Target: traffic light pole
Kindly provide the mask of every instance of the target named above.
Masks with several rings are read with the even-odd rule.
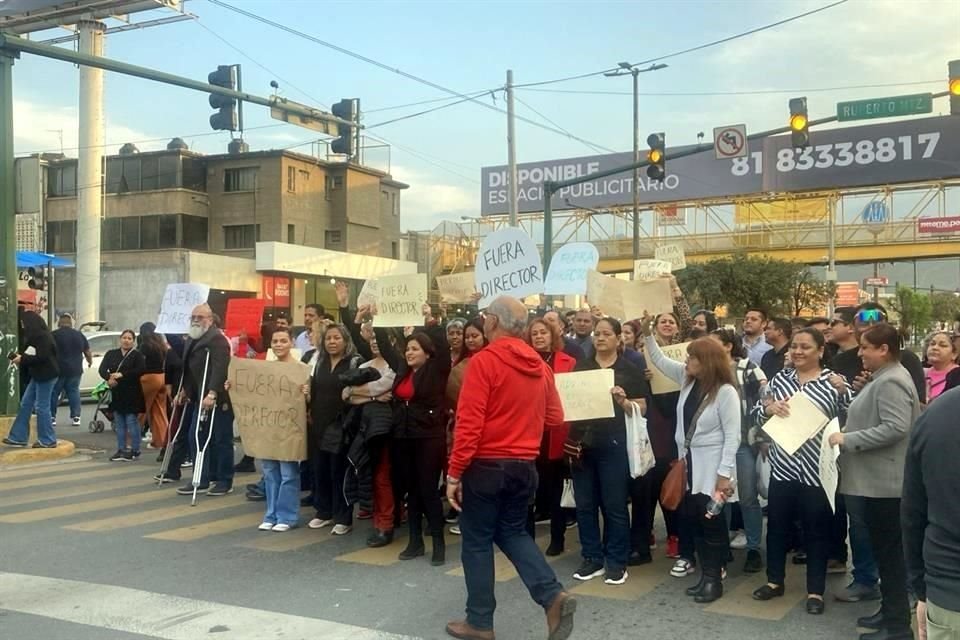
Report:
[[[232,98],[236,100],[282,110],[291,114],[313,119],[359,127],[357,123],[343,120],[321,110],[257,95],[232,90],[149,68],[122,62],[103,57],[90,55],[37,42],[6,34],[0,34],[0,52],[20,52],[63,61],[74,64],[93,67],[202,92]]]
[[[16,414],[19,403],[19,383],[16,367],[9,364],[6,355],[17,350],[18,343],[17,293],[18,275],[16,267],[15,214],[15,182],[13,136],[13,68],[15,57],[12,52],[0,51],[0,248],[2,266],[0,270],[0,370],[4,371],[0,379],[0,416],[11,416]]]
[[[543,251],[544,273],[548,272],[553,253],[553,211],[552,198],[561,190],[579,184],[631,171],[645,167],[651,164],[646,159],[641,161],[563,181],[544,181],[542,185],[544,210],[544,236]],[[690,149],[672,154],[666,154],[667,161],[690,156],[715,149],[714,144],[705,147],[700,145]],[[758,140],[772,136],[792,132],[791,127],[785,126],[749,135],[745,140],[750,141]],[[837,121],[838,117],[834,115],[814,120],[809,120],[808,126],[812,127]],[[933,98],[945,97],[949,95],[949,91],[931,94]]]

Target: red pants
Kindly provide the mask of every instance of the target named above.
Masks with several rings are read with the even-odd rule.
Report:
[[[391,531],[394,527],[394,518],[395,502],[391,478],[391,467],[388,447],[383,447],[380,452],[379,460],[375,464],[373,483],[373,524],[376,529],[383,531]]]

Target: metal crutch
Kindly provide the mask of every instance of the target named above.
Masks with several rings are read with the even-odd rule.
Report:
[[[177,428],[172,437],[169,438],[163,455],[159,475],[158,486],[163,486],[163,479],[168,471],[174,448],[183,426],[176,419],[178,406],[180,410],[179,419],[182,423],[186,402],[182,405],[177,405],[176,400],[180,395],[183,385],[183,374],[181,376],[176,395],[174,397],[174,407],[169,424],[170,428],[176,423]]]
[[[216,406],[211,410],[210,415],[207,436],[201,448],[200,441],[200,425],[202,421],[204,410],[202,404],[203,400],[199,399],[197,407],[198,413],[195,430],[196,452],[194,463],[192,481],[193,493],[192,495],[191,506],[196,506],[197,494],[202,474],[205,455],[214,430],[214,421],[216,410]],[[202,394],[206,388],[210,358],[210,354],[208,349],[206,356],[203,380],[200,390]]]

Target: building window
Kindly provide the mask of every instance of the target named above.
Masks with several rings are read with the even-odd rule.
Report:
[[[224,173],[224,192],[230,192],[253,191],[256,187],[258,169],[254,167],[242,168],[226,169]]]
[[[341,230],[325,230],[325,248],[332,248],[337,247],[341,244],[342,240],[342,234]]]
[[[159,156],[146,156],[141,159],[141,187],[143,191],[155,190],[159,188]]]
[[[293,224],[287,224],[287,244],[296,244],[296,240],[295,225]]]
[[[260,236],[260,225],[254,225],[224,225],[224,250],[247,249],[253,249]]]
[[[296,183],[297,171],[295,167],[291,166],[287,168],[287,192],[296,192]]]
[[[46,251],[53,254],[60,253],[76,253],[76,221],[60,221],[58,222],[48,222],[46,226]]]
[[[121,218],[105,218],[101,224],[101,249],[104,251],[117,251],[122,249],[122,227]]]
[[[77,194],[77,165],[73,164],[58,166],[51,166],[48,171],[48,182],[47,189],[49,197],[75,197]]]
[[[178,245],[186,249],[190,249],[204,251],[208,250],[208,219],[200,216],[184,215],[180,215],[182,230],[182,242]],[[164,237],[164,230],[163,221],[161,218],[161,242]],[[174,227],[173,234],[176,238],[176,231]]]
[[[398,242],[392,240],[391,245],[391,254],[393,259],[399,259],[399,255]]]
[[[175,248],[179,246],[177,238],[177,220],[179,216],[174,214],[165,214],[158,216],[158,235],[157,248],[162,249],[171,248]],[[207,249],[207,224],[206,219],[199,218],[202,222],[202,240],[198,241],[199,247],[190,246],[189,248],[199,248],[205,250]],[[188,216],[184,215],[184,245],[187,245],[190,238],[186,232],[187,224],[186,220],[194,220],[199,219],[195,216]]]

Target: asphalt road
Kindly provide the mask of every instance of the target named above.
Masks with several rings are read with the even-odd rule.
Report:
[[[402,538],[386,549],[370,550],[364,544],[370,521],[358,521],[354,533],[339,538],[303,527],[284,534],[257,532],[263,504],[244,501],[242,484],[256,480],[253,474],[237,475],[238,494],[219,498],[202,496],[195,508],[168,485],[158,489],[149,479],[158,469],[148,451],[138,463],[109,463],[106,458],[116,447],[112,432],[91,435],[85,427],[94,405],[85,405],[84,425],[80,429],[61,426],[57,432],[87,451],[61,464],[0,469],[0,638],[27,640],[130,640],[143,638],[248,640],[443,638],[445,622],[462,616],[464,591],[457,536],[448,536],[448,563],[436,569],[423,559],[400,563],[396,556],[405,543]],[[694,579],[674,579],[667,574],[671,563],[658,548],[655,564],[631,569],[627,584],[615,588],[596,581],[577,585],[571,576],[579,563],[576,529],[569,531],[566,554],[550,560],[561,580],[580,600],[573,638],[592,640],[614,638],[832,640],[856,637],[855,618],[875,612],[876,603],[840,604],[829,598],[825,616],[813,617],[804,612],[803,568],[790,567],[787,597],[768,603],[754,603],[749,594],[765,579],[741,574],[742,551],[730,569],[725,598],[709,606],[694,605],[682,592]],[[505,558],[497,556],[497,634],[500,639],[546,638],[544,618]],[[830,576],[827,592],[844,587],[846,576]],[[547,527],[540,527],[538,542],[545,548]],[[61,425],[68,421],[65,408],[60,410]]]

